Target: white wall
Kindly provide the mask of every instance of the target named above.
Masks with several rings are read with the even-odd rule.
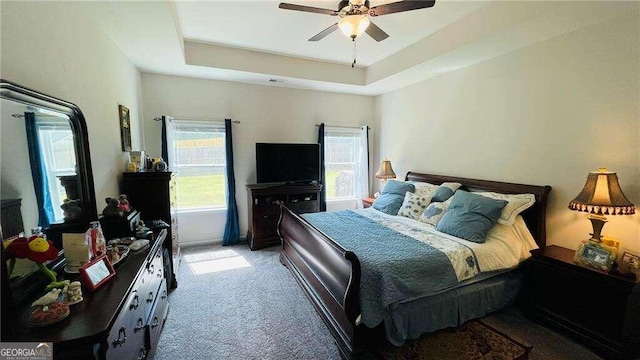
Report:
[[[127,106],[130,110],[132,129],[132,143],[135,150],[142,142],[139,120],[142,116],[140,73],[127,59],[112,41],[94,24],[89,21],[80,3],[60,2],[11,2],[1,1],[0,6],[1,19],[0,64],[0,76],[4,79],[74,103],[82,110],[87,122],[95,186],[99,213],[104,206],[104,197],[118,195],[118,177],[123,170],[118,111],[118,103]]]
[[[255,142],[272,142],[311,143],[317,141],[317,128],[313,125],[323,122],[329,125],[353,126],[370,125],[373,121],[373,98],[369,97],[236,83],[150,74],[144,73],[142,77],[143,99],[145,111],[144,128],[146,151],[152,156],[159,156],[161,144],[161,123],[151,120],[157,116],[166,115],[177,117],[216,119],[231,118],[243,122],[233,127],[237,203],[239,210],[241,237],[247,232],[247,199],[245,185],[256,181],[255,166]],[[226,213],[218,211],[203,213],[179,213],[180,240],[184,244],[222,239]]]
[[[413,85],[376,98],[377,133],[376,164],[383,157],[389,157],[397,174],[404,174],[410,170],[466,177],[552,186],[547,219],[548,243],[576,249],[580,241],[589,237],[591,226],[586,214],[567,210],[567,204],[581,190],[588,172],[604,167],[617,172],[624,192],[635,205],[640,206],[640,95],[639,16],[634,14],[576,31],[485,62]],[[640,250],[640,215],[630,216],[610,216],[602,234],[619,238],[623,246]]]

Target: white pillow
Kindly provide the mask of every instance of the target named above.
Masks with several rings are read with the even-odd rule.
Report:
[[[406,181],[409,183],[414,185],[415,189],[414,193],[417,195],[421,196],[425,196],[429,195],[431,198],[435,192],[438,188],[438,185],[431,184],[431,183],[424,182],[410,181]]]
[[[431,195],[421,196],[414,193],[406,192],[404,200],[402,205],[397,215],[406,217],[414,219],[418,219],[429,204],[431,200]]]
[[[419,221],[435,226],[440,220],[448,209],[450,204],[451,204],[452,198],[450,198],[444,202],[433,202],[428,205],[420,216]]]
[[[525,260],[531,256],[530,250],[531,251],[539,248],[533,237],[527,227],[521,215],[516,215],[513,225],[507,226],[509,225],[496,224],[489,232],[485,244],[488,242],[500,242],[506,247],[510,249],[510,253],[515,257],[517,262],[520,262]]]
[[[494,199],[503,200],[507,201],[508,203],[503,209],[500,217],[497,222],[504,225],[513,225],[516,217],[525,210],[532,206],[535,202],[535,196],[532,194],[505,194],[490,192],[474,192],[475,194]]]

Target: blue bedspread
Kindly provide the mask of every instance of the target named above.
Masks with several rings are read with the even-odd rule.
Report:
[[[386,307],[401,300],[437,292],[455,286],[458,282],[454,269],[448,257],[441,251],[429,245],[377,223],[352,211],[346,211],[316,213],[302,215],[307,221],[344,247],[354,252],[360,260],[361,268],[360,303],[363,324],[373,328],[383,321]]]

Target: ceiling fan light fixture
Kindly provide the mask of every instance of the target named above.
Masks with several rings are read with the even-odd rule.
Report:
[[[362,15],[350,15],[344,17],[339,20],[338,25],[342,32],[348,37],[354,39],[363,34],[369,25],[370,21],[366,16]]]

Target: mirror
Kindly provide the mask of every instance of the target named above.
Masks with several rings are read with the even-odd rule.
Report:
[[[3,241],[23,233],[28,236],[40,229],[62,252],[62,233],[82,233],[88,228],[89,222],[97,219],[97,214],[85,119],[78,107],[71,103],[45,95],[4,80],[0,82],[0,175],[1,231]],[[38,285],[37,277],[39,273],[34,263],[28,260],[17,261],[10,275],[5,263],[3,267],[3,293],[8,282],[14,303],[18,302]],[[61,271],[64,260],[63,255],[52,261],[46,266]]]

